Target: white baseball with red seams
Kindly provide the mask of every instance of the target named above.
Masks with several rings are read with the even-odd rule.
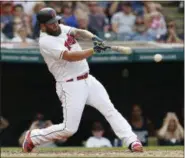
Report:
[[[163,58],[161,54],[155,54],[154,57],[155,62],[160,62],[162,59]]]
[[[62,103],[64,118],[63,123],[54,125],[44,129],[35,129],[31,131],[31,139],[34,145],[39,145],[53,140],[65,138],[70,136],[74,134],[78,129],[82,114],[85,104],[89,105],[95,108],[103,114],[106,119],[110,124],[116,135],[121,139],[123,139],[124,142],[128,147],[132,142],[137,141],[137,136],[132,132],[131,127],[125,119],[114,107],[105,89],[99,81],[94,77],[90,75],[85,79],[77,80],[77,76],[79,76],[89,72],[89,67],[87,61],[83,60],[75,62],[70,62],[62,59],[62,52],[69,50],[83,50],[78,43],[73,37],[69,35],[70,29],[74,29],[73,28],[60,24],[62,32],[59,36],[51,36],[45,33],[41,32],[40,39],[39,38],[40,51],[47,65],[49,70],[55,78],[56,82],[56,91],[59,98]],[[67,82],[65,81],[72,79],[74,80],[71,82]]]

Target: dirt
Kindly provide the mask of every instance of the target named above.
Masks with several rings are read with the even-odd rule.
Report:
[[[142,153],[132,153],[128,150],[118,151],[108,151],[110,150],[104,151],[64,151],[52,151],[48,152],[44,151],[35,151],[31,153],[22,153],[22,151],[15,151],[9,150],[11,151],[1,151],[1,157],[55,157],[67,158],[72,157],[102,157],[100,158],[115,157],[113,158],[120,157],[127,158],[134,157],[138,157],[142,158],[148,157],[155,158],[159,157],[161,158],[165,157],[174,158],[182,158],[184,157],[183,153],[184,154],[183,150],[153,150],[151,151],[149,150]]]

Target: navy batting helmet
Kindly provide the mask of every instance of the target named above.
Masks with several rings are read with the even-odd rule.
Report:
[[[37,15],[37,19],[39,23],[44,24],[51,24],[56,22],[60,20],[62,17],[56,15],[56,11],[54,9],[50,8],[45,8],[41,9]]]

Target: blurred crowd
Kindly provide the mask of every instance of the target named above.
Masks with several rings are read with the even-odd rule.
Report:
[[[61,23],[77,28],[84,29],[88,30],[102,38],[108,40],[133,41],[154,41],[168,43],[182,43],[184,39],[184,35],[179,35],[176,30],[176,24],[174,19],[167,21],[162,13],[163,8],[160,3],[156,2],[146,1],[131,1],[127,2],[109,1],[97,1],[99,2],[91,1],[82,2],[46,1],[14,1],[1,1],[1,21],[0,25],[1,33],[1,42],[20,42],[24,45],[35,42],[39,36],[39,26],[36,19],[36,15],[39,11],[41,9],[45,7],[51,7],[55,9],[58,15],[60,15],[63,17]]]
[[[183,145],[184,143],[184,131],[183,127],[180,122],[178,117],[177,116],[174,112],[167,112],[159,129],[155,127],[155,123],[150,120],[144,113],[140,105],[136,104],[135,103],[132,107],[130,117],[128,120],[129,121],[131,125],[133,130],[138,137],[138,138],[142,143],[144,146],[153,145],[162,145],[166,146]],[[155,138],[155,140],[153,141],[149,140],[149,138]]]
[[[130,116],[126,119],[130,124],[134,133],[135,133],[144,146],[154,146],[158,145],[163,146],[171,146],[184,145],[184,132],[183,123],[181,123],[176,113],[172,112],[167,112],[164,117],[159,128],[155,127],[155,123],[150,120],[145,114],[141,106],[135,103],[131,108]],[[103,123],[99,121],[92,122],[92,128],[87,130],[91,132],[85,140],[81,140],[81,146],[84,146],[88,148],[99,147],[121,147],[125,145],[122,140],[116,137],[111,127],[105,129]],[[28,129],[25,129],[19,136],[18,143],[21,147],[25,136],[26,131],[29,130],[47,128],[53,124],[51,120],[45,119],[44,115],[40,113],[37,113],[31,123]],[[2,142],[2,147],[9,136],[8,135],[13,133],[6,133],[6,128],[12,125],[2,116],[0,118],[0,131]],[[48,147],[52,147],[67,146],[64,144],[68,141],[67,138],[64,138],[60,140],[55,140],[51,142],[38,146],[38,148]],[[184,114],[183,115],[184,118]]]

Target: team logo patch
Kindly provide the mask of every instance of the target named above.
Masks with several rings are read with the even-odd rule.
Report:
[[[55,11],[54,13],[51,9],[49,12],[49,14],[53,17],[55,17],[56,16]]]
[[[65,42],[65,47],[67,47],[69,51],[71,49],[71,45],[75,44],[76,42],[76,41],[73,36],[72,36],[68,34],[67,35],[67,40]]]

